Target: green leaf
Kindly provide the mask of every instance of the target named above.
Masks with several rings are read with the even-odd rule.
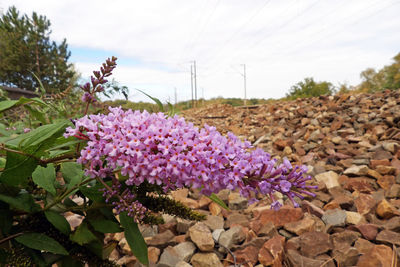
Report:
[[[45,214],[46,217],[49,222],[53,224],[55,228],[56,228],[61,232],[66,235],[69,235],[71,230],[70,228],[70,224],[68,222],[65,218],[65,217],[56,212],[52,211],[46,211]]]
[[[66,137],[62,136],[58,138],[57,138],[52,147],[50,147],[45,151],[49,151],[61,149],[68,149],[70,146],[85,142],[84,140],[81,140],[74,137],[64,138]]]
[[[61,164],[61,171],[64,179],[67,184],[68,184],[67,189],[71,189],[74,186],[82,181],[84,177],[84,172],[82,169],[82,165],[78,163],[72,162],[66,162]]]
[[[35,169],[37,165],[37,161],[34,158],[7,151],[7,155],[6,160],[6,164],[5,168],[0,177],[0,182],[13,186],[26,186],[28,182],[27,178],[31,176],[32,173]]]
[[[52,238],[40,233],[27,233],[22,235],[15,238],[16,241],[30,248],[42,251],[44,251],[57,254],[65,255],[69,255],[65,248]]]
[[[47,167],[38,166],[32,174],[32,178],[34,183],[46,190],[54,195],[56,195],[56,190],[54,186],[54,184],[56,177],[55,169],[53,164],[48,164]]]
[[[2,194],[0,194],[0,201],[6,202],[7,203],[12,207],[18,210],[20,210],[28,212],[32,212],[40,210],[40,206],[39,205],[35,203],[35,201],[31,195],[26,193],[22,193],[24,194],[20,194],[17,196],[10,196]]]
[[[99,190],[105,187],[101,184],[97,184],[94,186],[89,187],[87,186],[83,186],[79,187],[79,190],[88,198],[93,201],[98,202],[105,202],[103,195],[103,192]],[[106,183],[109,185],[111,185],[111,181],[110,181]]]
[[[0,229],[2,234],[8,234],[10,231],[12,227],[13,221],[13,213],[8,209],[0,209]]]
[[[119,224],[113,221],[104,219],[102,218],[94,218],[89,220],[90,223],[96,231],[103,233],[114,233],[121,232],[122,230],[119,225]]]
[[[97,240],[97,237],[90,231],[86,222],[84,220],[77,228],[74,233],[70,235],[70,239],[75,242],[81,245],[90,243],[91,242]]]
[[[10,131],[5,129],[8,127],[2,123],[0,123],[0,134],[4,136],[8,136],[6,137],[10,136]]]
[[[64,257],[61,261],[57,262],[57,266],[60,267],[83,267],[85,266],[84,263],[78,261],[71,257]]]
[[[228,206],[215,194],[213,192],[210,196],[206,196],[210,199],[217,204],[223,208],[227,210],[229,210]]]
[[[151,99],[156,103],[159,108],[161,112],[164,112],[164,107],[160,100],[156,98],[149,95],[143,91],[138,89],[135,89],[139,91]]]
[[[48,123],[45,116],[43,112],[38,111],[36,108],[26,105],[25,107],[29,112],[31,116],[39,121],[44,124],[46,124]]]
[[[35,129],[28,133],[24,135],[21,135],[21,139],[22,139],[20,144],[22,148],[34,147],[46,141],[55,135],[59,134],[64,132],[66,127],[69,123],[69,121],[65,120],[62,121],[57,123],[44,125]]]
[[[1,101],[0,104],[0,112],[2,112],[8,109],[22,105],[27,103],[30,102],[41,105],[46,106],[46,103],[44,102],[39,98],[28,98],[22,97],[18,100],[11,100]]]
[[[141,233],[138,227],[137,223],[134,222],[133,218],[129,217],[126,212],[122,212],[119,216],[121,224],[124,228],[125,237],[130,247],[132,252],[141,263],[147,265],[149,264],[147,246]]]
[[[0,112],[2,112],[14,106],[18,101],[16,100],[8,100],[4,101],[1,101],[0,104]]]

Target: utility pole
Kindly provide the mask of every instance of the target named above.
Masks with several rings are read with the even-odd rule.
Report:
[[[194,107],[194,103],[193,92],[193,67],[191,64],[191,96],[192,108]]]
[[[200,88],[202,89],[202,104],[204,107],[204,100],[205,102],[204,95],[204,87]]]
[[[194,82],[195,98],[195,103],[197,107],[197,75],[196,66],[196,62],[194,59]]]
[[[177,105],[177,89],[178,88],[174,87],[174,96],[175,100],[174,98],[175,102],[175,105]]]
[[[243,73],[242,75],[244,79],[244,106],[246,106],[247,100],[247,94],[246,90],[247,92],[246,83],[246,64],[242,64],[243,66]]]

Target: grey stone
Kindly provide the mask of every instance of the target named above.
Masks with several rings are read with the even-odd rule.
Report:
[[[215,242],[218,242],[219,239],[221,234],[226,231],[223,229],[217,229],[212,232],[212,236]]]
[[[196,246],[191,242],[184,242],[179,244],[174,247],[175,251],[177,252],[180,257],[180,259],[186,262],[189,262],[194,253],[196,249]]]
[[[219,238],[218,243],[222,246],[220,249],[221,253],[225,251],[224,247],[229,249],[233,247],[232,246],[241,242],[245,239],[245,234],[241,226],[236,226],[224,232],[222,232]]]
[[[233,192],[232,191],[229,195],[228,200],[228,205],[230,209],[235,210],[241,210],[247,208],[248,202],[247,198],[242,197],[239,193]]]
[[[334,209],[332,210],[327,210],[322,217],[322,219],[326,225],[337,226],[345,226],[346,219],[347,215],[345,211],[340,209]]]
[[[185,219],[177,218],[177,226],[176,226],[178,234],[179,233],[184,234],[188,231],[190,227],[194,225],[196,223],[193,221],[187,220]]]
[[[177,263],[182,260],[180,256],[174,247],[168,246],[167,249],[166,247],[160,257],[158,264],[159,267],[172,267],[176,266]]]

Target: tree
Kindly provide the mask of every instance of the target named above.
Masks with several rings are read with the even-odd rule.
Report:
[[[394,63],[388,66],[384,67],[383,71],[385,74],[385,81],[383,86],[385,89],[389,89],[393,90],[400,89],[400,53],[399,53],[393,58],[394,62]]]
[[[57,92],[62,91],[73,83],[75,72],[71,63],[67,63],[70,55],[65,38],[58,46],[56,42],[50,40],[50,22],[46,17],[33,12],[31,19],[26,14],[21,17],[18,11],[14,6],[8,9],[7,13],[0,17],[0,85],[14,86],[33,91],[39,86],[38,78],[42,83],[47,92]]]
[[[334,86],[330,83],[325,81],[321,82],[315,82],[313,78],[305,78],[304,81],[299,81],[296,85],[292,86],[289,92],[286,96],[289,99],[293,99],[310,97],[314,97],[322,95],[329,95],[334,94],[335,90]]]
[[[360,85],[360,90],[368,92],[374,92],[386,89],[395,90],[400,88],[400,52],[393,58],[394,62],[390,65],[385,66],[377,72],[372,68],[368,68],[362,72],[361,72],[360,76],[363,82]]]
[[[382,71],[376,72],[375,69],[371,68],[367,68],[367,69],[362,72],[361,71],[360,77],[362,80],[362,84],[361,82],[360,88],[362,91],[371,92],[375,92],[383,89],[384,79],[383,73]]]

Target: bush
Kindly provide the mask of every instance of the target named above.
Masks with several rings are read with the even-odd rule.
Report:
[[[315,82],[313,78],[305,78],[304,81],[299,81],[296,85],[292,86],[288,94],[286,94],[286,98],[290,100],[293,100],[299,98],[315,97],[323,95],[329,95],[334,94],[335,90],[334,86],[330,83],[325,81],[321,82]]]

